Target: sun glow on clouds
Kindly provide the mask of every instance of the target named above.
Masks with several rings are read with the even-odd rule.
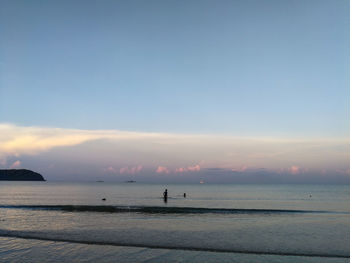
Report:
[[[299,174],[301,171],[300,167],[294,165],[289,168],[289,172],[292,174]]]
[[[57,147],[71,146],[78,145],[87,141],[91,141],[100,139],[131,140],[150,139],[154,138],[165,139],[168,135],[165,134],[129,132],[113,130],[82,130],[57,128],[39,127],[23,127],[10,124],[0,124],[0,148],[2,156],[9,155],[18,155],[25,154],[30,155],[39,153]]]
[[[304,174],[309,170],[317,171],[341,171],[345,175],[350,174],[349,160],[350,156],[350,138],[344,138],[282,138],[260,137],[244,137],[217,135],[154,133],[131,132],[114,130],[85,130],[39,127],[25,127],[8,124],[0,124],[0,165],[10,167],[21,167],[21,156],[33,156],[51,152],[60,147],[63,157],[71,161],[78,160],[83,164],[93,163],[99,166],[100,172],[118,175],[150,173],[155,174],[167,174],[171,175],[180,174],[189,175],[203,172],[208,168],[218,168],[233,172],[244,173],[256,168],[263,168],[282,173],[293,175]],[[126,166],[129,162],[135,165]],[[52,159],[50,163],[56,161]]]
[[[170,171],[167,167],[163,166],[158,166],[156,170],[156,173],[161,174],[169,174],[170,172]]]
[[[283,168],[278,171],[280,173],[287,173],[293,175],[297,175],[302,174],[308,172],[308,170],[307,168],[303,168],[299,166],[295,165],[293,165],[288,168]],[[327,173],[326,169],[322,169],[318,172],[320,172],[320,174],[325,174]]]
[[[106,134],[101,134],[101,132],[66,129],[33,127],[22,127],[6,124],[0,124],[0,147],[2,154],[14,155],[27,154],[36,154],[40,152],[48,150],[55,147],[70,146],[79,144],[89,140],[93,140],[102,137],[106,137]]]
[[[176,168],[175,171],[175,173],[193,172],[197,172],[201,170],[200,165],[197,164],[197,165],[185,167]]]
[[[21,162],[18,160],[14,162],[10,167],[10,169],[16,169],[20,167],[21,166]]]

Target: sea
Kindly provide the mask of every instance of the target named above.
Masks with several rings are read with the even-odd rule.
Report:
[[[53,182],[4,182],[0,183],[0,262],[322,262],[350,262],[350,185],[309,185],[291,184],[287,185],[227,184],[158,184],[97,182],[79,183]],[[163,199],[164,190],[168,189],[168,200]]]

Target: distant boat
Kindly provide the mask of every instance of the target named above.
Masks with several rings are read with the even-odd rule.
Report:
[[[204,180],[200,180],[199,184],[200,182],[200,184],[204,184]]]
[[[97,180],[99,181],[95,181],[101,183],[105,181],[102,180]]]
[[[137,182],[133,180],[130,180],[126,181],[126,183],[133,183]]]

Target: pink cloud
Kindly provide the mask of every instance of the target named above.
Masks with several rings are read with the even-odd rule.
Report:
[[[129,167],[122,167],[121,169],[120,167],[119,173],[122,174],[127,174],[129,171]]]
[[[200,169],[200,165],[197,164],[197,165],[187,167],[183,167],[177,168],[175,169],[175,173],[191,172],[196,172],[200,171],[201,167]]]
[[[177,173],[182,173],[186,171],[185,168],[176,168],[175,171]]]
[[[294,165],[292,166],[288,169],[289,173],[294,174],[299,174],[301,172],[301,168],[297,166]]]
[[[21,166],[21,162],[18,160],[14,162],[10,167],[10,169],[12,169],[19,168]]]
[[[190,171],[200,171],[200,167],[197,163],[197,165],[188,167],[187,169]]]
[[[136,174],[140,172],[143,168],[143,166],[139,165],[138,166],[132,167],[128,167],[128,166],[120,168],[119,173],[122,174]]]
[[[161,173],[167,174],[171,173],[170,172],[168,168],[163,166],[158,166],[156,170],[156,173],[163,174]]]

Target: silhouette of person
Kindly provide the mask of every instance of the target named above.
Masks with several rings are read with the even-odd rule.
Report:
[[[183,197],[186,198],[186,193],[185,194],[184,192]]]
[[[165,202],[167,202],[168,195],[168,191],[166,188],[163,194],[164,203]]]

